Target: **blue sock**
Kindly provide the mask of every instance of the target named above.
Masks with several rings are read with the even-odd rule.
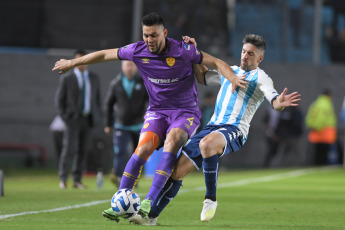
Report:
[[[170,177],[166,182],[166,183],[152,206],[149,215],[149,217],[154,218],[159,216],[159,215],[163,210],[169,203],[177,194],[179,190],[182,185],[182,180],[174,180]]]
[[[206,194],[205,198],[213,198],[215,201],[216,195],[217,180],[218,176],[219,160],[218,155],[215,155],[207,158],[203,158],[203,170],[205,179],[206,189]]]

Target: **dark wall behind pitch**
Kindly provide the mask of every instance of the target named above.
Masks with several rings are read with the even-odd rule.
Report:
[[[56,113],[54,105],[54,97],[59,75],[51,70],[56,60],[63,58],[59,56],[11,54],[0,54],[0,143],[34,143],[43,145],[47,149],[50,160],[55,160],[52,138],[49,131],[49,125]],[[345,66],[284,65],[263,63],[261,67],[274,79],[276,89],[281,92],[286,85],[290,91],[296,90],[302,93],[301,111],[305,114],[309,105],[325,87],[330,88],[333,94],[335,110],[338,116],[345,94]],[[263,114],[269,102],[265,101],[253,118],[248,140],[242,150],[226,157],[222,161],[224,166],[235,167],[261,167],[265,151],[265,145],[264,128],[262,122]],[[90,70],[96,72],[101,78],[102,95],[104,99],[108,84],[120,69],[120,62],[110,62],[90,66]],[[111,168],[112,147],[110,138],[103,135],[102,127],[98,127],[96,132],[100,140],[105,142],[98,144],[99,152],[105,152],[95,156],[103,168]],[[307,153],[306,129],[300,141],[300,152],[295,160],[295,164],[307,164],[309,157]],[[217,93],[217,87],[212,87],[199,86],[199,99],[203,98],[206,91],[211,90]],[[339,131],[343,125],[338,122]]]
[[[17,46],[47,48],[65,48],[102,49],[122,46],[129,43],[131,31],[133,1],[95,0],[61,0],[57,1],[51,0],[1,0],[0,5],[0,42],[0,46]]]

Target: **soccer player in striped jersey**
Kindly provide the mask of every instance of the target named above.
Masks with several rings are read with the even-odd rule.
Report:
[[[131,218],[130,221],[141,225],[155,225],[159,214],[166,206],[177,194],[182,184],[182,179],[188,174],[196,169],[203,168],[206,187],[206,193],[201,214],[200,221],[209,221],[214,217],[217,206],[216,194],[219,160],[219,158],[236,151],[242,148],[247,139],[251,121],[256,111],[262,103],[265,97],[269,101],[273,108],[280,111],[289,106],[298,106],[301,99],[301,95],[297,91],[287,95],[287,88],[279,95],[273,86],[272,80],[263,70],[258,67],[260,62],[263,61],[266,44],[262,36],[251,34],[244,37],[242,50],[240,67],[236,66],[231,67],[238,77],[245,75],[245,80],[247,84],[245,88],[237,87],[234,91],[231,82],[222,76],[218,71],[210,70],[206,67],[202,65],[195,65],[194,70],[198,79],[205,78],[201,81],[206,85],[211,85],[220,84],[220,89],[217,97],[214,114],[206,127],[192,138],[187,141],[176,164],[173,172],[152,206],[148,216],[137,215]],[[184,37],[185,42],[189,42],[196,45],[194,38]]]

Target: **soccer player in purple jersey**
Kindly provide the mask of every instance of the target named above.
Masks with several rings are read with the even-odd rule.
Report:
[[[64,73],[75,66],[105,62],[113,60],[131,60],[136,64],[143,78],[145,86],[149,95],[149,106],[145,115],[145,120],[142,128],[138,145],[125,168],[119,189],[128,188],[133,188],[141,175],[142,167],[153,152],[164,143],[161,161],[156,169],[151,188],[145,199],[142,201],[141,212],[146,213],[150,210],[151,205],[158,195],[173,170],[178,151],[187,140],[194,135],[200,123],[200,116],[198,95],[193,70],[193,64],[203,64],[217,70],[233,84],[232,91],[239,87],[244,88],[246,84],[243,77],[237,77],[229,66],[225,62],[199,50],[193,45],[166,37],[168,32],[164,25],[163,18],[157,13],[150,13],[142,18],[143,41],[136,42],[119,48],[97,51],[76,59],[68,60],[62,59],[57,62],[52,70]],[[107,218],[119,222],[119,217],[109,208],[101,213]]]

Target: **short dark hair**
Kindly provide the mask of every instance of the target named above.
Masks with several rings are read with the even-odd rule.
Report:
[[[245,36],[243,40],[243,44],[249,43],[253,45],[258,49],[264,51],[266,50],[266,43],[263,37],[259,35],[253,34],[249,34]]]
[[[148,14],[144,16],[143,15],[142,21],[142,25],[148,26],[159,25],[163,25],[161,26],[165,27],[163,18],[162,18],[160,14],[156,12],[153,12]]]
[[[78,49],[74,52],[74,56],[78,55],[82,55],[83,56],[87,54],[86,50],[82,49]]]

